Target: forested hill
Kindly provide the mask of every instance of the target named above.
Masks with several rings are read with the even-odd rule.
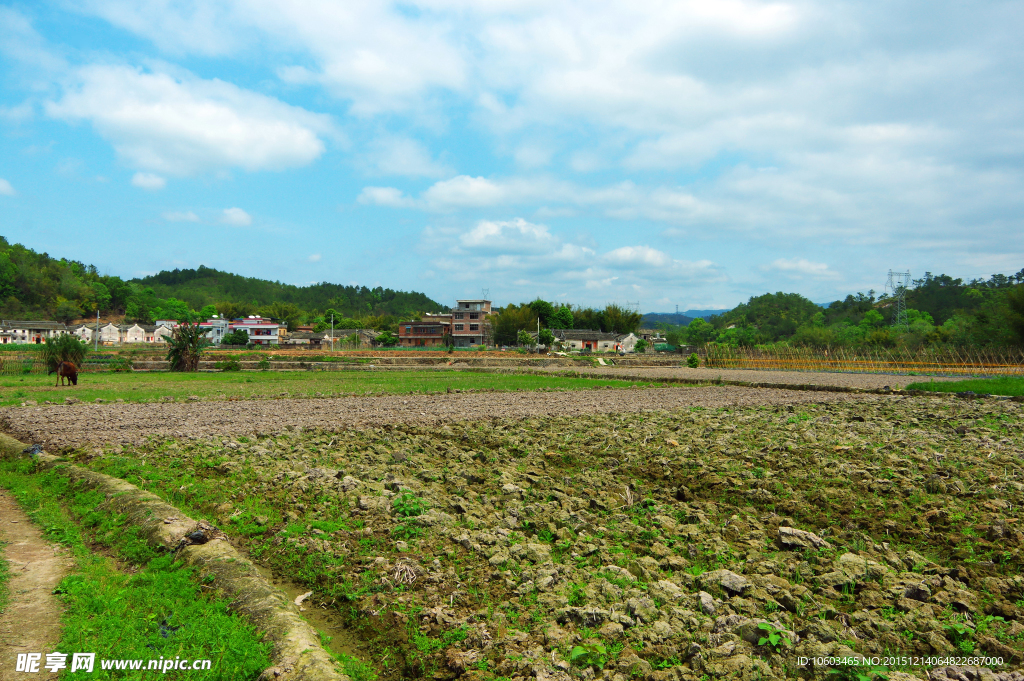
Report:
[[[442,305],[421,293],[323,283],[302,287],[245,277],[208,268],[167,271],[146,278],[126,281],[117,276],[100,274],[95,266],[38,252],[0,236],[0,317],[10,319],[54,319],[65,322],[100,313],[105,316],[147,323],[163,318],[188,319],[219,313],[233,317],[258,313],[287,321],[290,327],[303,323],[324,325],[331,314],[347,329],[355,325],[388,328],[399,318],[442,309]]]
[[[201,266],[196,269],[163,271],[155,275],[133,280],[139,286],[152,289],[158,298],[173,298],[186,302],[192,309],[199,310],[208,305],[224,306],[228,304],[255,309],[277,304],[289,304],[305,310],[319,310],[332,309],[341,315],[355,318],[373,315],[409,316],[421,312],[442,310],[445,306],[418,292],[403,292],[381,287],[373,288],[326,283],[320,283],[302,287],[238,275]]]

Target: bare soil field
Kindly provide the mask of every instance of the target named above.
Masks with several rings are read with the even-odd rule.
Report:
[[[1024,506],[1024,426],[1021,403],[996,401],[708,387],[547,393],[473,394],[152,405],[83,405],[7,411],[8,427],[65,448],[75,461],[151,490],[188,512],[214,522],[272,572],[313,592],[308,604],[338,612],[350,639],[382,678],[542,681],[697,681],[701,679],[907,679],[1020,681],[1024,649],[1024,587],[1020,509]]]
[[[940,381],[960,381],[963,377],[947,377],[913,376],[889,374],[819,372],[776,371],[671,367],[651,367],[639,366],[619,367],[613,366],[605,367],[598,366],[572,369],[571,373],[598,378],[636,378],[646,381],[670,380],[693,381],[733,381],[753,383],[829,386],[866,389],[899,389],[911,383],[931,380]],[[541,373],[566,373],[566,369],[559,367],[532,367],[524,370]]]
[[[537,416],[582,416],[597,413],[620,413],[700,407],[704,408],[777,406],[873,399],[841,393],[710,386],[555,391],[416,394],[357,397],[188,402],[49,405],[0,409],[0,424],[6,432],[26,442],[43,444],[52,451],[89,444],[143,444],[152,437],[207,438],[229,435],[268,435],[295,429],[339,430],[404,423],[438,424],[447,422],[527,418]]]

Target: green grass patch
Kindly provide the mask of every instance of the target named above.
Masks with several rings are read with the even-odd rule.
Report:
[[[62,403],[67,396],[89,402],[99,399],[110,401],[121,399],[128,402],[154,402],[170,396],[180,401],[194,395],[204,400],[426,393],[444,393],[450,391],[503,391],[580,390],[606,388],[659,387],[663,384],[609,379],[580,378],[531,374],[499,374],[448,370],[443,371],[333,372],[240,372],[208,373],[135,372],[131,373],[89,372],[81,374],[77,387],[54,387],[54,376],[36,375],[8,376],[0,377],[0,406],[17,406],[27,401]]]
[[[6,546],[6,542],[0,542],[0,613],[4,612],[9,601],[10,594],[9,589],[10,570],[8,561],[4,557],[3,550]]]
[[[909,390],[923,390],[941,392],[965,392],[969,391],[979,394],[987,394],[1011,396],[1024,396],[1024,378],[1018,377],[1000,377],[989,379],[973,379],[953,382],[939,381],[932,381],[912,383],[905,388]]]
[[[228,603],[206,584],[196,569],[184,566],[170,554],[156,554],[134,530],[124,528],[125,518],[97,509],[104,500],[103,494],[76,488],[58,469],[39,474],[30,460],[0,461],[3,485],[11,491],[31,519],[42,527],[47,539],[70,548],[77,566],[55,589],[64,607],[62,638],[52,650],[36,652],[97,653],[92,679],[149,679],[154,672],[146,669],[151,659],[211,659],[210,670],[173,671],[168,678],[255,679],[269,664],[270,643],[264,643],[254,627],[228,611]],[[141,670],[103,670],[103,660],[141,660]],[[100,544],[133,569],[128,573],[119,570],[113,560],[90,551],[89,543]]]

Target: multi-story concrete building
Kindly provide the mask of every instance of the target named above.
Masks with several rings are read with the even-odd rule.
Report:
[[[456,347],[468,347],[476,345],[487,345],[490,341],[490,325],[488,317],[491,313],[491,301],[482,299],[458,300],[448,313],[434,314],[430,313],[423,315],[419,321],[402,322],[399,326],[399,346],[406,347],[442,346],[445,334],[450,333]]]
[[[476,345],[488,345],[490,338],[490,325],[487,317],[491,314],[491,300],[473,299],[471,300],[458,300],[451,311],[452,335],[456,347],[468,347]]]

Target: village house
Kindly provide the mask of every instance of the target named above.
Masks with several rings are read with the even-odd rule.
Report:
[[[472,300],[457,300],[456,305],[451,311],[450,315],[452,326],[452,335],[456,347],[468,347],[488,344],[490,325],[487,318],[491,313],[491,301],[483,299],[474,299]]]
[[[137,323],[130,325],[122,325],[121,329],[122,331],[122,343],[146,343],[163,342],[163,337],[156,336],[156,332],[159,327],[155,325],[141,325]]]
[[[46,339],[68,332],[66,325],[60,322],[48,321],[2,320],[0,324],[0,344],[43,344]]]
[[[230,324],[229,320],[215,316],[204,322],[199,323],[200,328],[206,331],[206,337],[215,345],[220,345],[224,336],[228,331]]]
[[[229,325],[229,331],[243,330],[248,334],[250,342],[256,345],[279,345],[282,337],[286,332],[286,327],[270,319],[259,316],[250,316],[246,318],[233,320]]]
[[[334,329],[334,342],[336,348],[340,348],[342,343],[347,345],[345,346],[351,348],[353,338],[358,338],[357,345],[368,348],[374,346],[380,333],[372,329]],[[331,341],[330,333],[326,333],[324,340],[328,347]]]
[[[95,325],[80,324],[69,331],[81,341],[92,344],[95,333]]]
[[[591,330],[551,329],[556,341],[569,350],[600,352],[633,352],[638,338],[634,333],[624,334],[609,333]]]
[[[450,322],[446,319],[439,318],[429,321],[413,321],[400,323],[398,329],[399,347],[427,347],[442,346],[444,337],[449,332]]]
[[[296,332],[290,332],[280,340],[279,344],[283,347],[298,347],[306,349],[321,349],[330,346],[329,334],[323,333],[317,333],[310,331],[298,331]]]

